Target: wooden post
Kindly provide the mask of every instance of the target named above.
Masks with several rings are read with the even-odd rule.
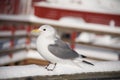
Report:
[[[12,33],[11,37],[14,36],[15,31],[15,27],[13,26],[11,26],[11,33]],[[14,46],[14,39],[13,37],[10,41],[10,48],[13,48]],[[12,58],[13,56],[12,52],[11,54],[10,52],[9,57]]]
[[[71,37],[72,43],[71,44],[71,48],[74,49],[75,47],[75,43],[74,45],[77,34],[77,32],[72,32]]]
[[[14,36],[15,30],[15,27],[14,26],[10,26],[11,28],[11,33],[12,33],[11,37]],[[10,45],[11,43],[10,48],[14,48],[14,37],[10,40]],[[11,53],[10,52],[9,56],[12,60],[13,57],[13,54]],[[11,66],[15,64],[12,62],[11,61],[9,65],[11,65]]]
[[[29,45],[30,43],[30,36],[31,26],[27,26],[26,29],[27,34],[26,41],[26,45]]]

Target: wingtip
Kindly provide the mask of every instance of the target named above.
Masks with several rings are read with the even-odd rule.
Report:
[[[82,62],[90,65],[95,66],[93,63],[83,60]]]
[[[83,55],[80,56],[83,58],[87,58],[87,56]]]

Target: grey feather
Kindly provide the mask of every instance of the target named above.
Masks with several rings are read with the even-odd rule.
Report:
[[[59,39],[55,41],[55,44],[51,44],[48,46],[48,50],[54,55],[60,58],[65,59],[73,59],[79,57],[79,54],[70,48],[66,43]]]

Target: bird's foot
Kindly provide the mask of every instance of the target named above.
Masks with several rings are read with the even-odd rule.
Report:
[[[48,64],[45,68],[46,69],[49,71],[53,71],[55,68],[57,63],[53,64],[54,63],[52,63]]]

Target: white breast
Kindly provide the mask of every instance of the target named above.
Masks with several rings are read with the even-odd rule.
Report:
[[[54,44],[54,40],[49,40],[44,38],[38,37],[37,42],[37,49],[42,57],[51,62],[55,63],[61,61],[59,62],[63,61],[59,58],[53,55],[48,49],[48,45],[50,44]]]

